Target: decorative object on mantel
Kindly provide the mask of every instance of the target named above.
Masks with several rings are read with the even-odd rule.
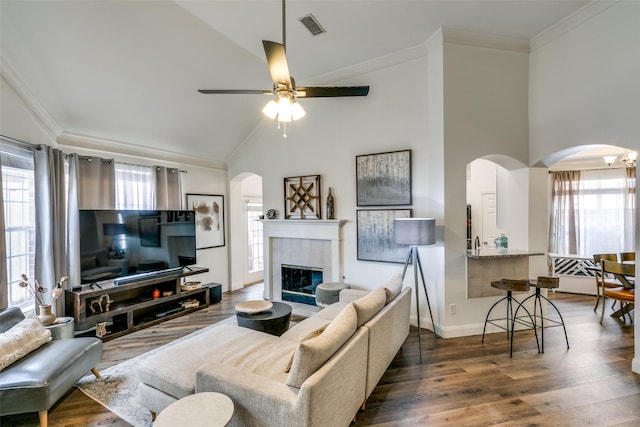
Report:
[[[394,219],[399,218],[410,218],[412,213],[411,209],[380,210],[357,210],[357,260],[403,263],[406,257],[406,247],[397,244],[393,242],[394,225]]]
[[[399,151],[356,156],[356,172],[357,206],[395,206],[412,204],[411,185],[411,150]]]
[[[269,209],[266,213],[266,218],[271,220],[276,219],[278,218],[279,214],[278,210],[273,209]]]
[[[414,283],[418,329],[419,358],[422,363],[421,344],[420,321],[418,275],[419,270],[431,319],[432,326],[434,334],[437,337],[435,330],[435,325],[429,299],[418,249],[418,245],[432,245],[436,243],[436,221],[432,218],[395,218],[394,225],[393,239],[396,244],[409,246],[403,270],[402,277],[404,279],[409,263],[413,265],[414,275]]]
[[[285,219],[321,219],[321,182],[320,175],[305,176],[284,178],[285,212]]]
[[[187,194],[186,197],[187,208],[195,211],[196,229],[196,249],[204,249],[225,246],[224,200],[224,195]]]
[[[235,310],[242,313],[253,314],[261,313],[270,309],[273,307],[273,303],[271,301],[261,300],[250,300],[252,301],[247,301],[239,303],[235,306]]]
[[[334,204],[334,198],[332,194],[332,190],[329,186],[328,194],[326,202],[326,219],[335,219]]]

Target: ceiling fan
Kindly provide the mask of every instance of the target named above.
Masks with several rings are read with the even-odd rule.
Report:
[[[299,87],[295,86],[295,79],[290,75],[286,55],[286,23],[285,0],[282,0],[282,44],[266,40],[262,41],[273,86],[272,90],[244,90],[222,89],[199,89],[198,92],[205,94],[260,94],[273,95],[274,97],[263,109],[263,113],[272,119],[277,119],[279,129],[281,122],[284,126],[284,137],[286,137],[286,123],[302,118],[305,114],[304,110],[297,101],[298,98],[346,97],[361,96],[368,96],[369,86],[328,86]]]

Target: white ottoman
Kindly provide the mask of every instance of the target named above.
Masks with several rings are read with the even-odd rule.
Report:
[[[344,289],[350,288],[350,285],[340,282],[328,282],[319,284],[316,288],[316,305],[321,307],[325,307],[339,301],[339,297],[340,292]]]
[[[178,400],[167,407],[158,415],[153,425],[155,427],[174,427],[178,426],[201,427],[222,427],[227,425],[233,416],[234,408],[232,400],[227,396],[221,393],[213,392],[203,392],[194,394]]]

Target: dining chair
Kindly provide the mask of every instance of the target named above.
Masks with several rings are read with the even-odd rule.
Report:
[[[612,316],[624,318],[624,314],[629,314],[630,320],[633,320],[630,313],[634,307],[635,295],[635,291],[634,284],[627,279],[629,277],[635,277],[635,264],[625,264],[606,260],[602,260],[601,265],[603,278],[608,274],[616,275],[621,285],[615,288],[606,287],[601,279],[601,289],[603,297],[603,304],[600,323],[603,323],[605,308],[604,299],[609,298],[621,303],[620,309],[613,313]]]
[[[609,277],[603,276],[601,271],[594,271],[594,274],[596,282],[596,303],[594,307],[594,312],[598,308],[601,297],[600,286],[601,288],[601,282],[603,282],[605,287],[612,288],[616,288],[621,286],[621,284],[617,279]],[[618,258],[617,253],[605,253],[603,254],[593,254],[593,260],[595,265],[601,267],[601,261],[604,260],[613,262],[617,262]]]
[[[635,261],[635,252],[621,252],[620,255],[620,261],[624,263],[625,262]]]

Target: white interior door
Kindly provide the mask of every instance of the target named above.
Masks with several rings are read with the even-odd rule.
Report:
[[[497,228],[497,211],[496,192],[482,192],[482,220],[481,241],[482,247],[494,247],[494,240],[499,237],[502,232],[501,230]]]

